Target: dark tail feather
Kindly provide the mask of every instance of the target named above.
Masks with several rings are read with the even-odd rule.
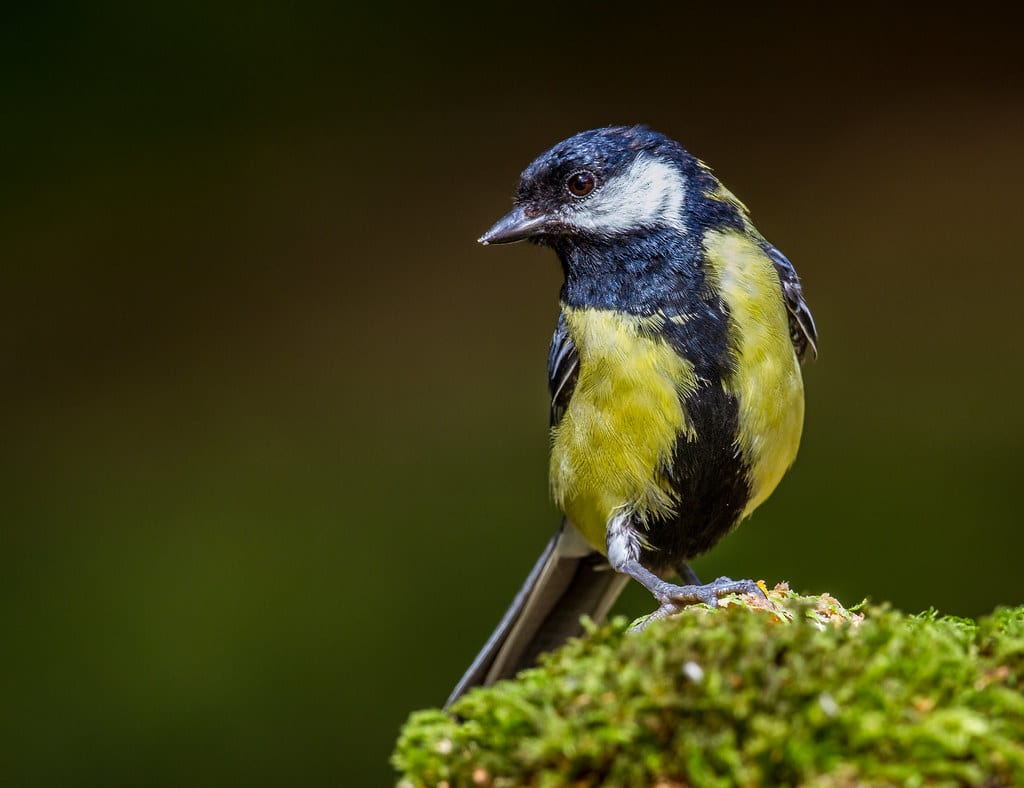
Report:
[[[605,558],[590,547],[572,524],[565,520],[541,555],[500,623],[448,698],[446,707],[470,689],[516,675],[519,671],[532,665],[540,653],[554,649],[571,637],[581,634],[580,616],[586,615],[597,621],[602,620],[629,580],[628,576],[614,572]]]

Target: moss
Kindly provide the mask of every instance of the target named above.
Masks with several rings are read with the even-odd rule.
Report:
[[[470,692],[454,705],[451,716],[439,710],[415,711],[405,725],[392,758],[403,785],[494,786],[630,785],[683,786],[782,785],[1024,785],[1024,608],[1002,609],[977,622],[929,613],[912,617],[882,606],[857,615],[830,597],[801,597],[782,586],[770,591],[771,604],[750,597],[726,599],[718,610],[695,606],[632,635],[624,618],[593,628],[514,680]]]

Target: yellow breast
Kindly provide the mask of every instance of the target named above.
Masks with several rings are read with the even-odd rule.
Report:
[[[730,331],[737,356],[737,370],[727,383],[727,388],[737,397],[739,404],[739,445],[749,465],[751,496],[742,516],[747,516],[771,494],[796,456],[801,436],[804,413],[803,383],[799,363],[789,336],[788,318],[774,266],[754,239],[738,231],[709,232],[704,239],[707,268],[716,288],[729,308],[731,323]]]
[[[575,390],[560,424],[554,428],[550,473],[553,497],[595,549],[604,551],[606,523],[617,510],[628,509],[642,516],[671,514],[677,504],[661,470],[670,463],[677,438],[690,433],[682,402],[696,388],[692,365],[677,354],[658,336],[661,318],[641,318],[607,310],[563,307],[567,328],[579,352],[580,368]]]

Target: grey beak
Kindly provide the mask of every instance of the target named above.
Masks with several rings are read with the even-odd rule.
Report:
[[[513,210],[500,219],[487,231],[477,241],[483,245],[509,243],[524,240],[543,230],[548,221],[548,217],[542,214],[534,217],[529,217],[522,206],[516,206]]]

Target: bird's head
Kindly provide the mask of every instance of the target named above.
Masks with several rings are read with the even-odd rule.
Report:
[[[491,227],[479,240],[483,245],[529,240],[557,247],[564,241],[606,241],[627,234],[664,228],[685,232],[686,168],[691,159],[684,149],[666,136],[641,126],[613,126],[582,132],[557,144],[534,160],[522,174],[515,198],[515,207]]]

